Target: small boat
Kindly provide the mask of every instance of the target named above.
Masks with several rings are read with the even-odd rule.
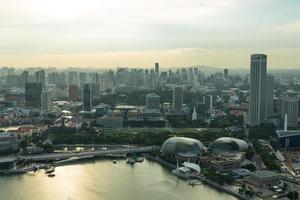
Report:
[[[55,177],[55,174],[48,174],[48,177]]]
[[[118,162],[115,160],[113,160],[113,164],[116,164]]]
[[[193,186],[197,185],[201,185],[203,183],[201,181],[197,180],[192,180],[194,181],[191,181],[190,180],[189,185]]]
[[[54,166],[51,166],[51,167],[45,170],[45,174],[52,174],[55,170]]]
[[[139,162],[143,162],[144,161],[144,157],[138,157],[134,159],[136,160],[134,161]]]
[[[136,161],[134,161],[136,160],[131,157],[130,156],[127,160],[127,163],[132,165],[135,164]]]

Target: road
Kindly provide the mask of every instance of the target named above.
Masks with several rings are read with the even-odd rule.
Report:
[[[55,160],[66,159],[74,157],[78,157],[95,156],[102,156],[110,154],[119,154],[138,153],[145,153],[149,152],[154,151],[155,147],[156,146],[148,146],[146,147],[134,147],[124,148],[120,148],[109,150],[105,150],[89,151],[74,153],[56,153],[42,154],[30,155],[20,156],[17,158],[24,160],[32,160],[36,161],[51,160]],[[5,159],[8,159],[8,157],[5,157]],[[14,157],[9,157],[11,158],[13,158]]]

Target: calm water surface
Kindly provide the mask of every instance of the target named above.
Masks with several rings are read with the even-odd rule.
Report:
[[[156,163],[145,161],[142,163],[138,163],[133,166],[128,165],[124,160],[117,161],[117,164],[113,164],[111,161],[106,160],[87,163],[57,167],[54,178],[48,178],[41,170],[37,175],[29,174],[13,176],[0,176],[0,199],[3,200],[185,200],[236,200],[236,198],[216,190],[204,185],[199,185],[194,187],[189,186],[187,182],[176,178],[167,170]]]

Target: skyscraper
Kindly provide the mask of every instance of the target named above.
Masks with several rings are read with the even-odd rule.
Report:
[[[41,94],[41,112],[44,113],[48,112],[51,108],[52,101],[51,94],[49,91],[42,91]]]
[[[29,81],[29,72],[27,71],[23,71],[21,75],[20,76],[20,87],[24,89],[25,88],[25,84]]]
[[[157,94],[153,93],[149,93],[151,94],[147,94],[146,97],[146,109],[149,110],[159,110],[160,108],[159,109],[160,102],[160,98]]]
[[[155,63],[155,72],[159,78],[159,72],[160,74],[159,69],[159,63]]]
[[[73,101],[77,101],[79,98],[79,87],[76,85],[69,85],[69,100]]]
[[[274,77],[270,75],[268,75],[266,79],[266,95],[265,93],[266,99],[266,117],[269,117],[273,116],[274,112]]]
[[[41,98],[42,84],[40,83],[26,83],[25,88],[25,99],[26,107],[30,107],[39,108],[40,110],[41,104]]]
[[[224,71],[224,78],[227,79],[228,79],[229,72],[227,68],[225,68]]]
[[[35,80],[37,83],[41,83],[43,90],[45,87],[45,71],[44,70],[40,70],[40,71],[35,72]]]
[[[265,108],[266,100],[266,85],[267,63],[267,56],[263,54],[254,54],[252,55],[251,56],[250,77],[250,126],[258,126],[262,123],[265,118],[265,114],[266,110]]]
[[[299,100],[296,98],[285,96],[282,98],[282,102],[281,115],[283,121],[285,117],[286,114],[287,116],[287,127],[294,128],[298,127],[298,121],[297,123],[298,116],[299,104]]]
[[[181,113],[182,112],[183,98],[183,88],[179,86],[175,86],[173,89],[173,111],[177,113]]]
[[[90,84],[84,84],[83,89],[83,110],[86,111],[91,111],[92,109],[92,88]]]

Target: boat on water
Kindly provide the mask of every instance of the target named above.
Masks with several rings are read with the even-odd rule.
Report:
[[[136,160],[134,158],[130,157],[127,159],[127,163],[132,165],[135,164]]]
[[[199,176],[199,175],[201,171],[200,166],[196,164],[188,162],[184,162],[180,168],[177,160],[177,168],[173,170],[172,169],[172,174],[173,174],[180,178],[187,179],[195,178],[195,177]]]
[[[55,177],[55,174],[48,174],[48,177],[52,178],[50,177]]]
[[[55,171],[55,167],[53,166],[49,167],[49,168],[45,170],[45,174],[51,174]]]

